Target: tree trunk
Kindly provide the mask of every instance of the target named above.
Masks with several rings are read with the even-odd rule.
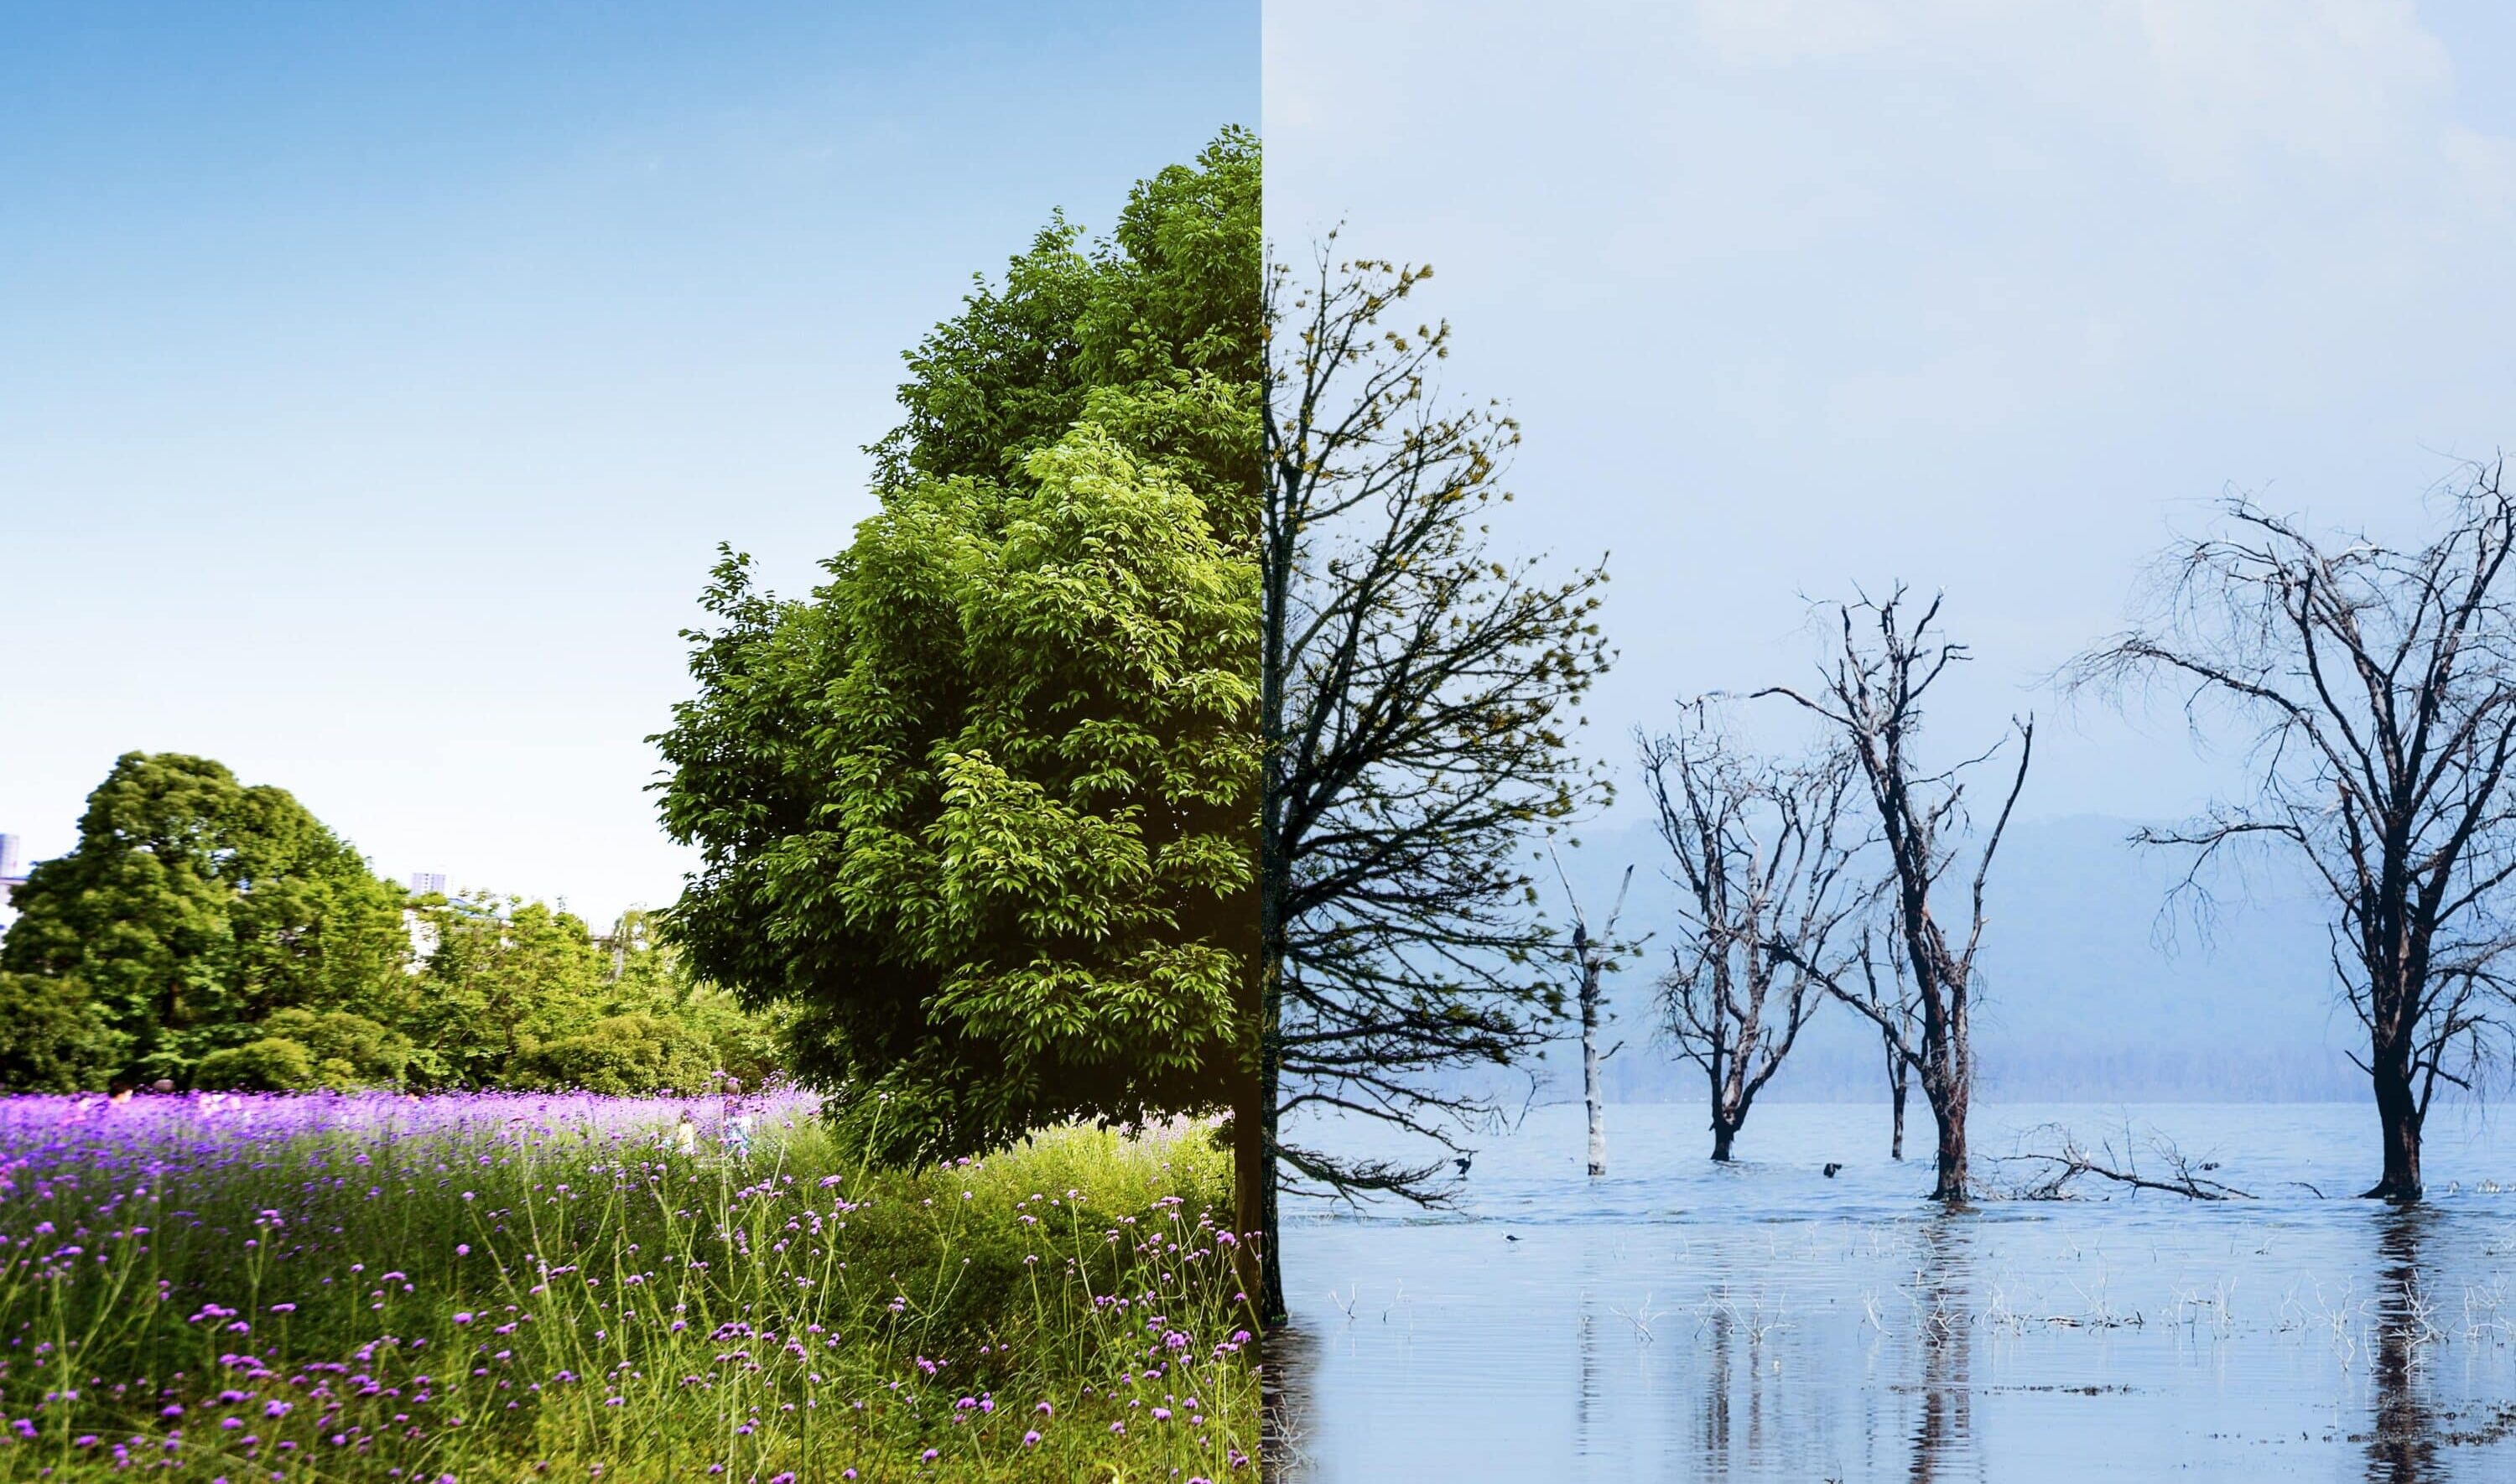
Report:
[[[1243,1242],[1258,1242],[1258,1287],[1252,1291],[1263,1330],[1280,1325],[1287,1317],[1279,1253],[1277,1155],[1280,1099],[1280,1030],[1282,976],[1286,970],[1285,898],[1291,867],[1281,846],[1285,805],[1282,769],[1286,725],[1286,613],[1296,543],[1292,530],[1262,521],[1263,537],[1259,731],[1262,742],[1257,877],[1257,957],[1250,984],[1254,1085],[1247,1093],[1256,1117],[1243,1139],[1236,1168],[1237,1209]]]
[[[1233,1107],[1235,1214],[1239,1249],[1238,1276],[1264,1329],[1281,1325],[1287,1318],[1279,1250],[1279,1147],[1280,1101],[1279,1006],[1273,969],[1262,952],[1255,1014],[1254,1056],[1237,1092]]]
[[[1594,1032],[1585,1030],[1584,1060],[1585,1099],[1587,1118],[1587,1175],[1594,1177],[1603,1176],[1607,1174],[1603,1095]]]
[[[2373,1061],[2372,1083],[2382,1134],[2383,1173],[2380,1183],[2364,1193],[2366,1197],[2412,1203],[2422,1198],[2422,1180],[2420,1164],[2422,1121],[2409,1067],[2402,1052],[2379,1051]]]
[[[1932,1199],[1948,1203],[1962,1203],[1967,1197],[1968,1162],[1966,1123],[1967,1097],[1963,1091],[1956,1091],[1933,1101],[1933,1112],[1937,1127],[1936,1181]]]
[[[1276,1093],[1278,1080],[1274,1038],[1271,1034],[1267,1045],[1263,1127],[1260,1150],[1261,1271],[1261,1318],[1270,1329],[1288,1320],[1280,1257],[1279,1185],[1275,1155],[1279,1136],[1279,1100]]]
[[[1715,1162],[1727,1163],[1733,1160],[1733,1148],[1736,1133],[1736,1125],[1716,1116],[1713,1125],[1713,1149],[1711,1157]]]
[[[1267,1188],[1270,1170],[1266,1153],[1264,1083],[1253,1068],[1242,1078],[1233,1103],[1234,1216],[1237,1275],[1244,1290],[1263,1312]]]
[[[1604,1123],[1604,1104],[1597,1041],[1599,1011],[1598,966],[1585,961],[1582,965],[1581,1004],[1584,1092],[1587,1121],[1587,1175],[1598,1178],[1606,1174],[1606,1136]]]
[[[1891,1144],[1891,1159],[1899,1162],[1903,1161],[1908,1095],[1908,1083],[1901,1074],[1891,1084],[1892,1124]]]

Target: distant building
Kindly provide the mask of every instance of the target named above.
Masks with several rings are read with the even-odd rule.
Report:
[[[445,890],[446,876],[442,873],[412,873],[408,879],[408,888],[415,893],[436,893],[442,894]]]
[[[25,865],[22,860],[21,837],[11,834],[0,834],[0,904],[5,904],[18,886],[23,885],[27,878]]]
[[[22,858],[21,838],[9,834],[0,834],[0,931],[4,931],[14,921],[17,915],[12,904],[15,890],[26,882],[28,869]]]

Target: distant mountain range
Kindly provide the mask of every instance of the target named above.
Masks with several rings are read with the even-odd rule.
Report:
[[[2363,1032],[2339,995],[2328,958],[2326,912],[2294,871],[2259,862],[2248,880],[2211,879],[2217,904],[2204,923],[2166,904],[2188,864],[2178,853],[2130,845],[2133,821],[2084,816],[2014,824],[1991,879],[1977,1032],[1980,1096],[2000,1101],[2263,1101],[2365,1098],[2368,1084],[2343,1053]],[[1626,1043],[1605,1069],[1610,1096],[1620,1101],[1692,1101],[1705,1096],[1701,1076],[1656,1037],[1653,1000],[1675,902],[1664,845],[1647,822],[1586,831],[1564,864],[1594,922],[1606,912],[1624,865],[1637,866],[1622,928],[1659,934],[1610,990],[1615,1024],[1607,1041]],[[1880,1041],[1864,1020],[1838,1005],[1822,1011],[1765,1095],[1776,1100],[1882,1100],[1886,1096]],[[1548,1097],[1578,1094],[1577,1049],[1558,1047],[1547,1061]],[[1562,915],[1561,892],[1543,866],[1550,914]]]

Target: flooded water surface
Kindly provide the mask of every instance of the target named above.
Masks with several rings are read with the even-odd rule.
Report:
[[[1610,1109],[1610,1177],[1584,1177],[1579,1109],[1544,1107],[1478,1152],[1455,1212],[1305,1205],[1286,1221],[1284,1252],[1294,1331],[1273,1346],[1296,1457],[1278,1476],[1326,1484],[1372,1480],[2516,1480],[2516,1136],[2489,1120],[2441,1111],[2429,1133],[2430,1203],[2403,1211],[2350,1197],[2373,1177],[2374,1116],[2345,1105],[1977,1109],[1977,1157],[2052,1144],[2039,1125],[2065,1123],[2085,1145],[2133,1128],[2148,1169],[2150,1130],[2258,1199],[2208,1204],[2091,1186],[2074,1201],[1988,1201],[1959,1214],[1929,1206],[1928,1119],[1912,1129],[1907,1163],[1886,1160],[1884,1109],[1798,1104],[1758,1109],[1732,1167],[1710,1165],[1699,1108],[1649,1104]]]

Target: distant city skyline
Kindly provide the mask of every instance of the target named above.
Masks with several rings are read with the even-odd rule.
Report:
[[[1107,229],[1132,183],[1257,116],[1257,5],[979,4],[940,9],[771,3],[741,7],[43,6],[15,15],[0,59],[0,154],[12,162],[0,229],[0,584],[21,623],[0,689],[0,815],[34,859],[70,849],[85,798],[125,751],[201,754],[294,795],[391,880],[440,862],[464,885],[569,903],[591,922],[672,900],[691,858],[663,839],[647,787],[657,765],[648,743],[688,689],[683,641],[720,540],[753,554],[776,590],[803,592],[871,509],[862,447],[894,426],[901,354],[1062,209],[1085,227]]]

